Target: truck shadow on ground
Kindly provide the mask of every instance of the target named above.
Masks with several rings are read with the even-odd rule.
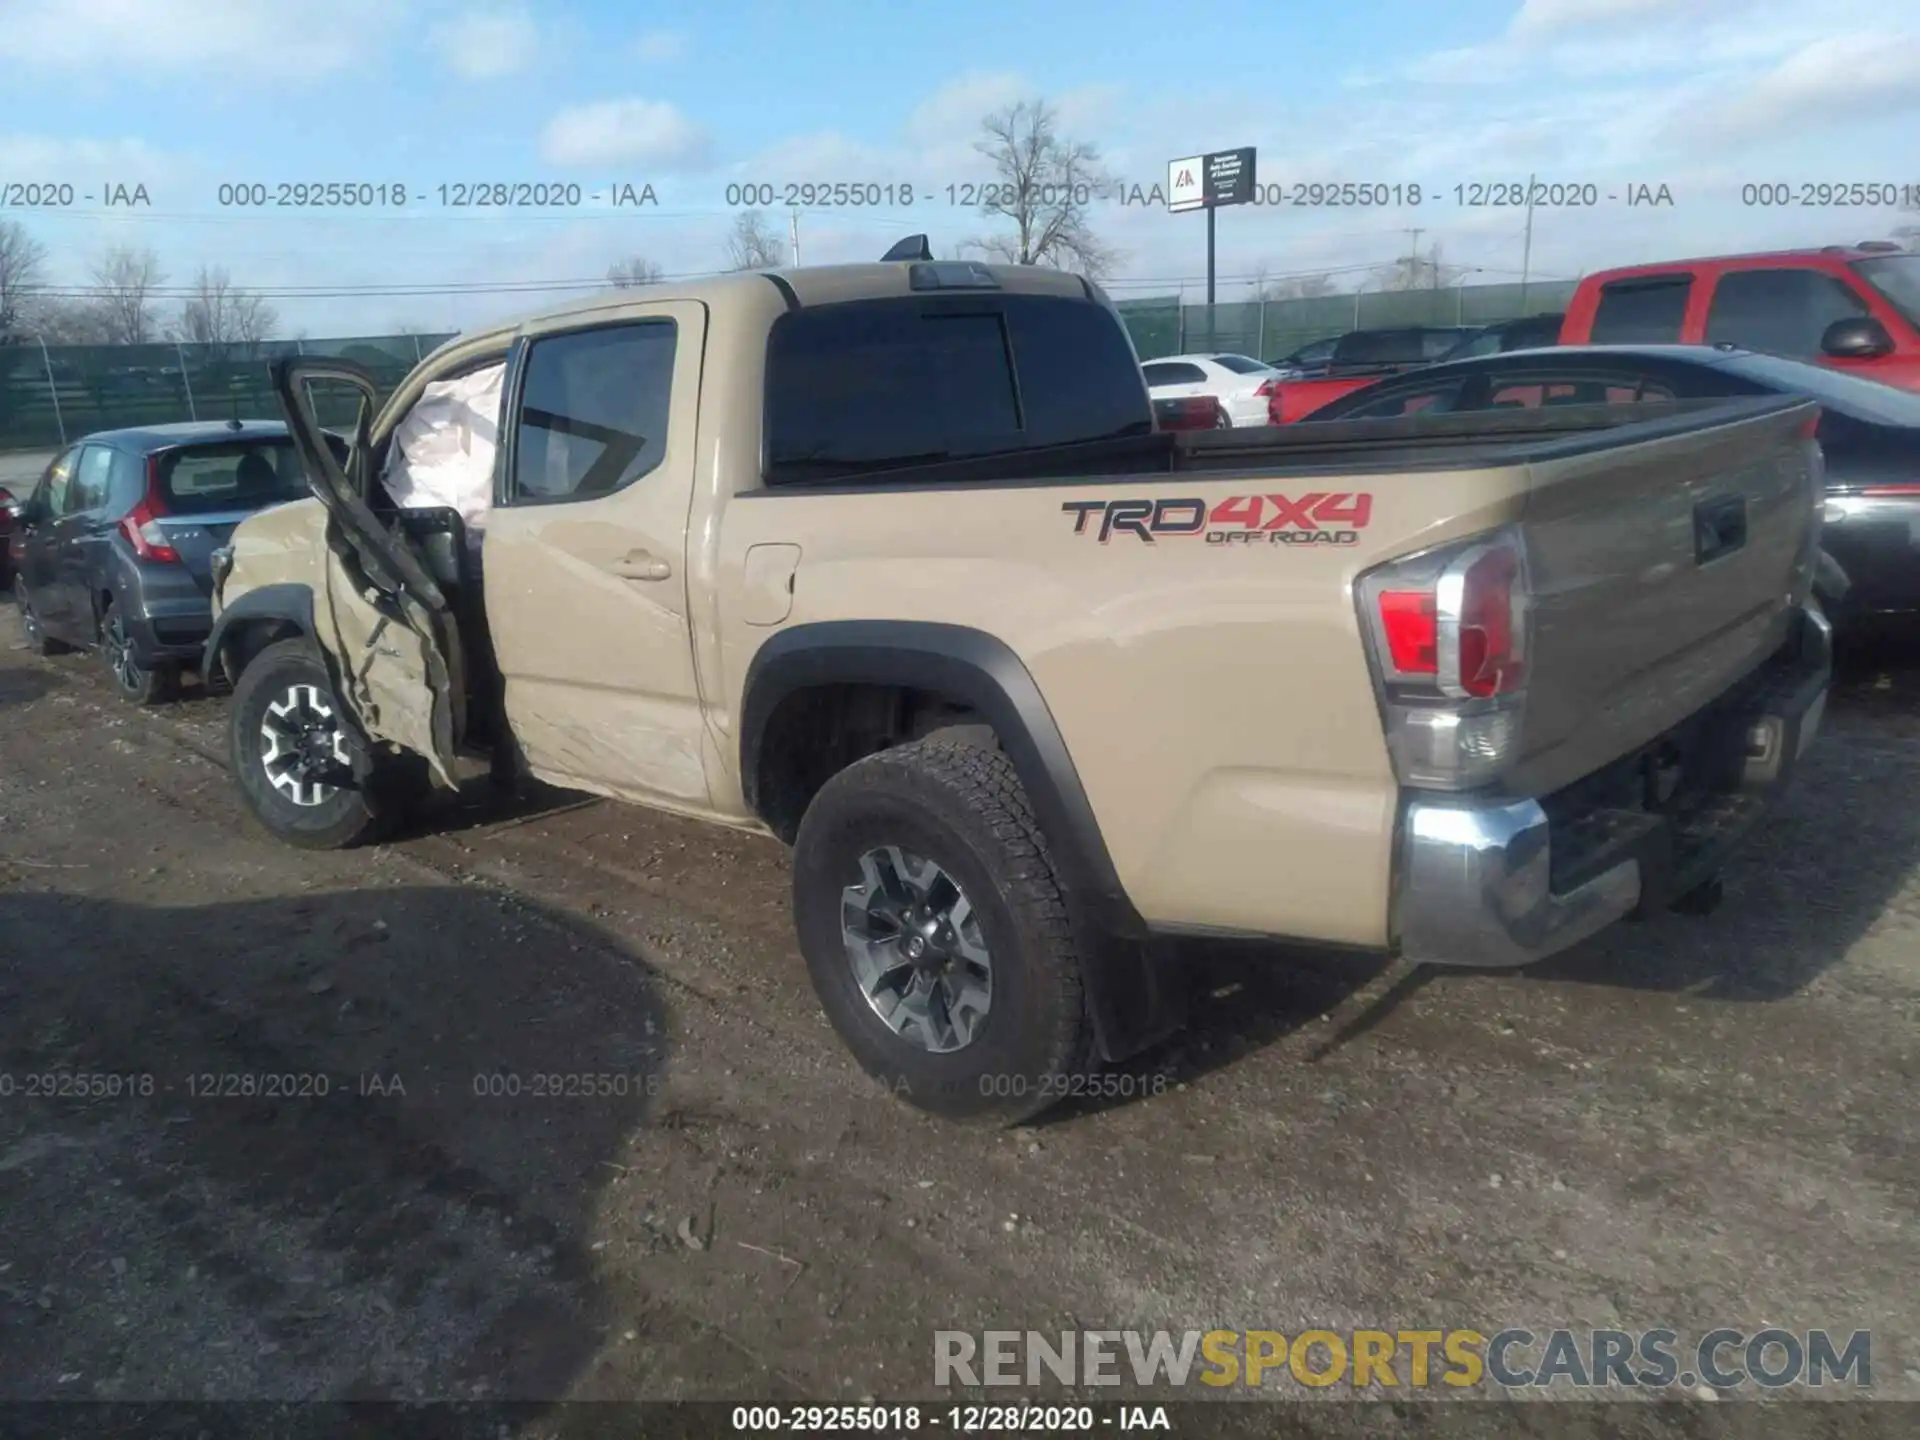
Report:
[[[8,669],[0,672],[0,708],[15,705],[28,704],[44,697],[58,687],[54,677],[38,669]]]
[[[1920,828],[1912,807],[1920,782],[1920,670],[1909,643],[1880,642],[1842,650],[1822,731],[1777,807],[1765,814],[1726,869],[1725,902],[1705,919],[1669,914],[1616,928],[1575,949],[1519,973],[1530,979],[1625,987],[1732,1001],[1770,1001],[1792,996],[1847,957],[1912,879],[1920,859]]]
[[[0,895],[0,1074],[15,1097],[0,1114],[0,1399],[548,1399],[562,1394],[602,1344],[605,1303],[588,1264],[595,1207],[630,1134],[645,1123],[667,1048],[668,1018],[642,963],[575,923],[477,889],[384,888],[202,906],[152,907],[54,893]],[[623,1076],[611,1095],[537,1076]]]

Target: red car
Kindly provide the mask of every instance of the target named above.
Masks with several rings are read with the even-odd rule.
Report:
[[[15,562],[12,552],[17,525],[17,517],[23,502],[23,497],[17,497],[5,487],[0,487],[0,591],[10,589]]]
[[[1908,390],[1920,390],[1920,255],[1890,242],[1867,242],[1860,245],[1683,260],[1603,271],[1583,279],[1569,305],[1558,342],[1563,345],[1614,344],[1718,343],[1800,359]]]

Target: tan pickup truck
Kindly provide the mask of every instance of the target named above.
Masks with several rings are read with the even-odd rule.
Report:
[[[1126,329],[1100,290],[1067,273],[919,259],[751,274],[620,292],[449,341],[375,410],[372,379],[340,361],[282,361],[275,379],[317,495],[246,520],[223,555],[207,673],[232,681],[231,765],[245,803],[270,832],[297,845],[343,846],[374,833],[430,771],[446,786],[465,752],[561,786],[778,837],[791,845],[798,942],[825,1011],[864,1067],[920,1106],[952,1116],[1024,1117],[1181,1021],[1180,934],[1225,932],[1367,948],[1441,965],[1520,966],[1622,919],[1710,894],[1719,860],[1815,733],[1827,689],[1830,632],[1809,594],[1818,544],[1816,406],[1790,398],[1477,415],[1179,435],[1158,432]],[[394,434],[428,386],[502,366],[498,453],[479,547],[452,509],[398,510],[381,484]],[[321,432],[315,404],[329,385],[351,387],[361,408],[344,464]]]

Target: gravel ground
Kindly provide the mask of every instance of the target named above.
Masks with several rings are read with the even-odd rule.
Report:
[[[147,713],[117,703],[91,657],[30,658],[0,611],[0,1078],[0,1399],[854,1399],[931,1396],[935,1329],[1550,1327],[1872,1329],[1876,1397],[1920,1399],[1915,1075],[1920,1071],[1920,730],[1912,665],[1851,670],[1797,788],[1733,865],[1720,913],[1623,928],[1530,973],[1429,975],[1267,946],[1193,945],[1196,1021],[1183,1039],[1128,1068],[1150,1097],[1069,1109],[1014,1133],[956,1129],[870,1090],[818,1014],[790,933],[780,847],[608,804],[552,794],[512,812],[463,796],[390,845],[328,856],[280,848],[242,819],[224,771],[224,702],[199,696]],[[34,1076],[121,1076],[118,1095],[27,1094]],[[596,1076],[589,1096],[528,1093],[551,1074]]]

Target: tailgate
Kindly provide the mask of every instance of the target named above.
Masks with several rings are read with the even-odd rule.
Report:
[[[1602,431],[1537,452],[1523,524],[1535,606],[1523,758],[1513,785],[1531,794],[1554,790],[1659,735],[1722,693],[1783,643],[1792,607],[1807,595],[1817,554],[1822,463],[1810,430],[1819,413],[1813,401],[1769,397],[1635,427],[1645,438],[1626,444]]]
[[[252,508],[208,513],[160,516],[155,521],[203,594],[212,595],[210,560],[213,551],[227,544],[237,526],[256,512]]]

